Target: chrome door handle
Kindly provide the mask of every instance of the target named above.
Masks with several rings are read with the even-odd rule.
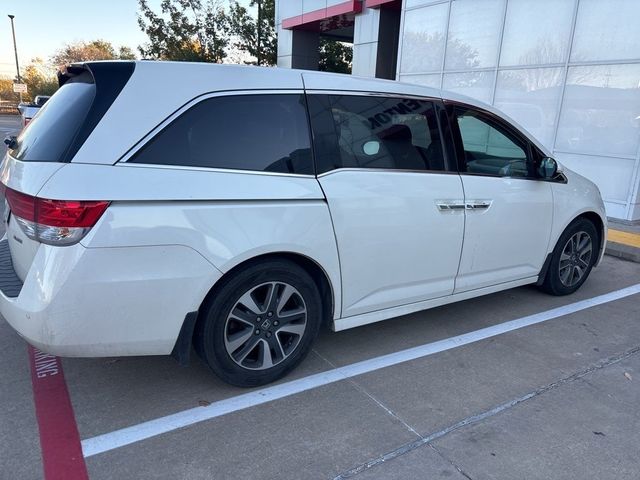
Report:
[[[465,209],[465,203],[460,201],[437,201],[436,204],[440,211],[457,211]]]
[[[469,202],[465,203],[465,209],[470,210],[484,210],[488,209],[491,205],[493,201],[471,201],[473,202]]]

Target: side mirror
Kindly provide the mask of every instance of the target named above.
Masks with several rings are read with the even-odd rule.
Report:
[[[7,145],[7,148],[12,150],[16,148],[17,146],[17,140],[16,136],[9,136],[4,139],[4,144]]]
[[[558,165],[554,158],[546,157],[541,160],[538,170],[538,174],[540,178],[547,179],[551,179],[555,177],[558,172]]]

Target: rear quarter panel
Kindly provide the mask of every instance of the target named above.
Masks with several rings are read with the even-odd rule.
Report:
[[[331,284],[334,296],[335,318],[340,317],[341,287],[337,248],[329,211],[322,191],[315,177],[215,170],[119,164],[115,166],[76,164],[71,163],[64,166],[43,188],[40,195],[47,198],[72,198],[76,200],[109,200],[113,202],[98,223],[81,243],[88,248],[127,247],[161,245],[180,245],[192,248],[224,274],[240,263],[260,255],[281,252],[295,253],[311,259],[324,270]]]
[[[0,180],[4,185],[8,187],[26,194],[35,196],[50,177],[65,164],[53,162],[25,162],[17,161],[7,153],[4,157],[0,171]]]

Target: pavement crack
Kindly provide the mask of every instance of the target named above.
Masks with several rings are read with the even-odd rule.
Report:
[[[522,396],[501,404],[483,412],[466,418],[439,431],[426,435],[420,435],[419,439],[401,446],[393,450],[344,472],[333,479],[339,480],[350,478],[374,467],[380,465],[419,448],[426,445],[430,445],[434,441],[452,432],[469,425],[475,424],[512,408],[519,404],[562,386],[580,379],[592,373],[624,360],[640,352],[640,346],[636,346],[621,353],[603,359],[580,371],[532,391]],[[460,471],[462,475],[469,476]]]
[[[352,379],[347,379],[348,382],[355,388],[370,399],[390,416],[400,423],[409,431],[421,439],[423,438],[421,434],[381,401],[371,394],[363,387]],[[338,367],[314,349],[312,350],[314,354],[327,363],[333,368],[337,368]]]
[[[585,324],[584,322],[580,324],[587,332],[596,337],[598,337],[598,333],[586,323]]]
[[[427,445],[435,452],[444,460],[447,462],[457,471],[463,476],[469,480],[473,480],[473,478],[458,465],[451,459],[445,455],[432,443]]]
[[[414,434],[420,439],[423,439],[422,435],[405,421],[401,417],[375,397],[364,389],[364,388],[353,380],[349,380],[350,382],[355,388],[368,397],[389,415],[399,422],[408,430]]]

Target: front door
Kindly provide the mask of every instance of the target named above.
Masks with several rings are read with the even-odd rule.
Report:
[[[535,277],[539,274],[546,258],[552,222],[553,202],[550,183],[537,178],[535,172],[535,152],[523,136],[509,125],[494,115],[468,107],[456,106],[449,109],[453,119],[453,127],[459,159],[459,166],[465,194],[465,229],[463,249],[455,289],[457,293],[507,282]]]
[[[463,197],[461,179],[457,173],[448,171],[443,152],[434,102],[389,96],[354,94],[316,94],[308,95],[318,178],[326,197],[333,222],[339,252],[343,290],[343,317],[351,316],[452,294],[462,246],[464,211],[448,207]]]

